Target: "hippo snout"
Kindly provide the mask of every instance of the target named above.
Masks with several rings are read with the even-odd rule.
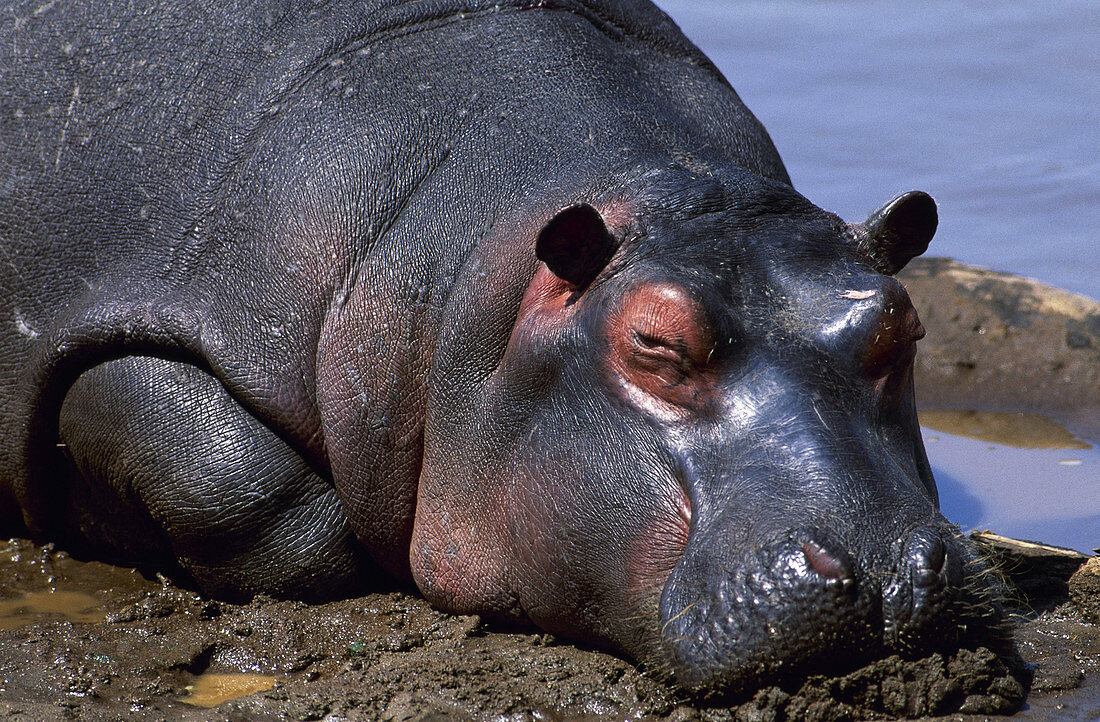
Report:
[[[955,640],[950,636],[953,629],[963,630],[959,625],[963,620],[953,620],[952,604],[960,602],[960,590],[975,594],[978,589],[967,586],[967,568],[978,574],[980,562],[973,558],[973,552],[947,532],[935,527],[921,527],[902,541],[900,558],[895,573],[889,576],[882,592],[885,646],[889,649],[901,652],[920,652]]]
[[[997,630],[1001,618],[998,589],[968,542],[946,523],[918,526],[891,544],[879,544],[877,554],[860,555],[855,544],[846,546],[819,529],[798,529],[772,538],[741,558],[724,557],[705,544],[690,548],[665,587],[660,610],[664,642],[668,652],[668,668],[681,686],[708,694],[734,694],[751,685],[810,672],[837,672],[894,652],[909,656],[960,645],[968,629]]]

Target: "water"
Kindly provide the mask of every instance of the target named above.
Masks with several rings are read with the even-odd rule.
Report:
[[[38,623],[43,617],[53,618],[82,623],[93,623],[103,621],[106,615],[102,609],[101,601],[84,592],[50,588],[46,590],[27,592],[13,598],[0,599],[0,630],[13,629],[24,625]]]
[[[178,700],[183,703],[202,708],[212,708],[228,701],[270,689],[278,683],[278,678],[273,676],[249,673],[211,673],[207,672],[196,677],[193,683],[186,687],[188,694]]]
[[[940,494],[942,513],[965,530],[988,529],[1003,535],[1067,547],[1087,554],[1100,545],[1100,448],[1097,443],[1078,438],[1046,418],[1021,414],[955,411],[921,412],[924,439]]]
[[[815,203],[850,220],[861,220],[896,192],[916,188],[930,192],[940,204],[941,224],[930,253],[1032,277],[1100,300],[1100,4],[1092,0],[1052,0],[1044,3],[998,2],[779,1],[657,0],[691,39],[707,53],[770,132],[798,189]]]
[[[930,192],[940,204],[941,225],[929,253],[1032,277],[1100,300],[1100,4],[1092,0],[1054,0],[1042,3],[999,2],[777,1],[656,0],[719,67],[772,136],[798,189],[815,203],[850,220],[860,220],[897,192],[917,188]],[[945,514],[965,528],[976,527],[1088,551],[1100,544],[1100,451],[1093,449],[1019,449],[1004,440],[976,439],[926,429],[927,449],[941,489]],[[1025,422],[1022,434],[1036,433]]]

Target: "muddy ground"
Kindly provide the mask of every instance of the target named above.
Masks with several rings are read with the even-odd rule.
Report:
[[[77,561],[50,547],[17,538],[0,544],[0,715],[16,720],[107,719],[251,720],[504,719],[843,720],[950,715],[936,719],[975,720],[1016,712],[1015,720],[1100,720],[1100,563],[1094,560],[1067,585],[1065,580],[1082,558],[1001,561],[1015,586],[1017,650],[1027,667],[1015,667],[982,648],[915,660],[886,659],[836,678],[817,677],[763,690],[733,705],[687,700],[621,658],[527,631],[490,628],[476,617],[454,617],[432,609],[410,591],[396,590],[320,605],[262,599],[241,606],[214,601],[155,576],[91,561]],[[930,334],[918,363],[918,389],[926,405],[1042,412],[1095,439],[1100,417],[1100,311],[1095,303],[1027,282],[935,260],[916,264],[906,277]]]
[[[969,712],[948,719],[987,719],[991,713],[1010,713],[1019,708],[1026,690],[998,657],[983,649],[910,661],[890,658],[838,678],[816,677],[783,689],[771,687],[732,707],[685,700],[623,659],[526,631],[489,629],[476,617],[456,617],[436,611],[415,595],[397,591],[319,605],[259,598],[246,605],[224,604],[128,569],[75,560],[50,548],[15,538],[0,547],[0,635],[0,715],[16,720],[84,719],[89,720],[323,720],[491,719],[854,720]],[[1084,720],[1100,717],[1100,626],[1087,622],[1064,589],[1039,612],[1022,613],[1017,638],[1020,654],[1031,666],[1031,696],[1020,718]],[[1080,597],[1100,608],[1100,564],[1092,586],[1075,582]]]

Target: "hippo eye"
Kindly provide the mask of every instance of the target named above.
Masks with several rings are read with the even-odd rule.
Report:
[[[875,349],[865,360],[864,367],[865,372],[871,379],[881,379],[893,373],[907,369],[911,364],[915,356],[916,348],[915,340],[904,342],[891,342]]]
[[[891,320],[894,316],[890,313],[876,332],[867,349],[863,358],[863,366],[865,374],[872,379],[881,379],[897,371],[908,369],[914,359],[917,341],[924,337],[925,331],[914,311],[910,309],[899,322]]]
[[[711,396],[716,376],[711,360],[715,344],[711,325],[705,308],[682,287],[671,283],[642,283],[625,293],[619,306],[607,319],[609,361],[608,368],[613,374],[615,388],[624,392],[630,401],[654,413],[674,416],[690,409],[700,409]]]
[[[634,343],[646,352],[677,360],[681,360],[683,356],[683,341],[677,343],[663,337],[645,332],[639,329],[633,329]]]
[[[667,383],[679,383],[688,372],[689,366],[683,351],[683,342],[675,342],[657,335],[647,333],[638,329],[633,329],[631,334],[633,343],[633,361],[644,370],[661,376]]]

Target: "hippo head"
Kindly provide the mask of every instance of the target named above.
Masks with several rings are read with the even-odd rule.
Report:
[[[446,608],[523,619],[563,636],[616,647],[700,693],[731,692],[791,672],[856,663],[890,652],[913,654],[958,643],[969,629],[995,627],[1000,615],[992,583],[959,531],[942,517],[915,414],[912,373],[915,344],[925,333],[906,291],[891,275],[926,248],[938,224],[935,203],[922,192],[903,194],[860,224],[850,225],[816,207],[784,184],[752,176],[721,180],[668,172],[633,193],[607,202],[577,203],[555,214],[533,238],[539,265],[521,300],[503,292],[480,307],[502,309],[497,322],[446,326],[434,372],[437,397],[429,401],[424,464],[410,560],[416,580],[429,599]],[[491,280],[498,265],[486,257],[471,271]]]

